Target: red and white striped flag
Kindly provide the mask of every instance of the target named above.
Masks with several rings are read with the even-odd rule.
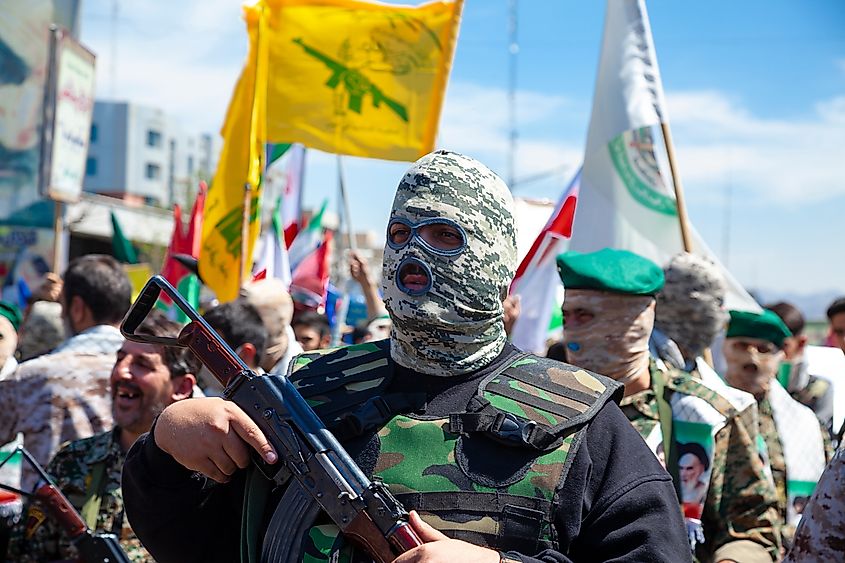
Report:
[[[556,269],[556,256],[568,250],[580,184],[581,170],[574,177],[560,198],[551,216],[519,266],[511,286],[510,294],[519,296],[521,311],[514,325],[511,335],[512,343],[523,350],[543,355],[546,351],[546,341],[551,330],[560,332],[561,326],[550,327],[553,316],[561,304],[558,299],[558,292],[562,288]]]

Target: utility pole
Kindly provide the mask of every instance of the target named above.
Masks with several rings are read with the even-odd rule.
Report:
[[[518,36],[518,0],[509,0],[509,69],[508,92],[509,138],[508,161],[508,186],[513,190],[515,183],[515,161],[517,145],[516,100],[517,76],[517,59],[519,51]]]

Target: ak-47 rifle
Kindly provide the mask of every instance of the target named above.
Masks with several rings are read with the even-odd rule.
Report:
[[[361,114],[363,97],[367,94],[371,94],[373,107],[378,108],[383,103],[393,111],[402,121],[409,122],[407,109],[397,101],[387,96],[371,81],[359,71],[351,68],[333,59],[324,53],[304,43],[300,37],[291,40],[300,46],[307,54],[323,63],[332,73],[325,85],[334,89],[342,82],[349,96],[348,108],[356,113]]]
[[[280,485],[288,482],[291,476],[351,541],[365,550],[377,563],[389,563],[402,553],[423,544],[408,522],[408,514],[383,483],[369,480],[285,376],[272,374],[260,375],[250,369],[207,323],[162,276],[154,276],[147,283],[121,325],[121,331],[128,340],[163,345],[188,347],[225,387],[223,397],[239,406],[260,428],[279,456],[279,463],[268,464],[254,451],[253,461],[265,476]],[[152,309],[163,290],[191,321],[182,330],[177,338],[149,336],[135,333],[136,329]]]
[[[91,532],[79,513],[59,489],[54,484],[41,466],[24,447],[19,446],[0,464],[0,468],[13,457],[15,453],[20,452],[25,460],[39,473],[40,481],[33,492],[24,491],[5,484],[0,484],[1,488],[29,498],[40,505],[51,518],[61,527],[77,550],[83,563],[130,563],[129,558],[120,546],[117,537],[113,534]]]

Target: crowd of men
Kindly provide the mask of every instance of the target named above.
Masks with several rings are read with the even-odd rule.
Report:
[[[512,197],[506,185],[482,163],[456,153],[441,150],[416,161],[399,182],[389,219],[380,290],[360,256],[350,257],[350,275],[361,284],[369,319],[349,335],[352,344],[332,349],[329,321],[318,307],[294,302],[282,281],[266,279],[246,284],[238,298],[205,311],[204,318],[256,373],[286,373],[366,474],[383,481],[410,512],[410,524],[425,543],[397,557],[397,563],[622,561],[711,562],[839,561],[845,548],[845,465],[834,415],[834,381],[813,369],[801,311],[782,301],[755,312],[725,310],[726,283],[715,263],[691,254],[676,255],[663,267],[628,251],[566,252],[556,258],[564,293],[564,331],[545,357],[520,351],[507,338],[520,303],[506,295],[517,261]],[[297,561],[369,561],[327,517],[291,502],[292,486],[271,484],[249,461],[253,449],[269,464],[280,457],[247,413],[220,397],[224,388],[187,350],[123,340],[118,327],[130,305],[131,286],[120,264],[109,256],[89,255],[73,259],[61,277],[51,275],[25,312],[0,302],[0,444],[19,438],[95,531],[114,533],[132,561],[273,561],[280,541],[289,542]],[[27,503],[4,531],[10,561],[57,561],[77,558],[75,546],[38,503]],[[182,327],[156,310],[136,330],[142,335],[175,337]],[[830,305],[828,346],[845,349],[845,301]],[[24,463],[19,488],[32,491],[40,476]],[[304,520],[288,528],[291,515]]]

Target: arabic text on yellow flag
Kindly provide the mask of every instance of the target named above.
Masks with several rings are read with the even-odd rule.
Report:
[[[217,169],[205,203],[201,245],[198,263],[201,277],[223,303],[236,298],[240,285],[240,276],[245,188],[248,184],[251,190],[249,235],[246,246],[246,255],[251,257],[260,226],[258,219],[266,138],[267,49],[266,14],[256,7],[248,15],[251,19],[249,61],[241,75],[231,99],[222,132],[224,140]]]
[[[267,0],[264,9],[268,11],[269,76],[267,138],[272,142],[298,142],[312,148],[334,153],[392,160],[412,161],[433,150],[446,85],[454,52],[463,0],[437,1],[417,6],[396,6],[352,0]],[[251,28],[257,20],[249,12],[261,9],[260,5],[247,9],[247,21]]]

